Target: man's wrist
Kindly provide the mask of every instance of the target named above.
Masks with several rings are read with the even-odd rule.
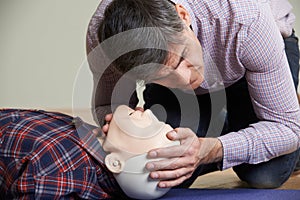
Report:
[[[223,146],[220,140],[218,139],[217,138],[216,151],[216,157],[218,161],[216,162],[219,162],[223,160]]]
[[[203,149],[200,148],[200,162],[201,164],[205,164],[221,162],[223,159],[223,146],[220,140],[216,138],[200,138],[198,139],[203,140],[199,142],[203,144],[202,145]],[[205,151],[207,151],[207,153],[205,156]],[[205,146],[207,147],[204,147]]]

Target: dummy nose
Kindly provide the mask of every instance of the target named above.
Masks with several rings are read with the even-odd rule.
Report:
[[[144,109],[141,107],[137,107],[136,106],[135,111],[139,111],[144,112]]]

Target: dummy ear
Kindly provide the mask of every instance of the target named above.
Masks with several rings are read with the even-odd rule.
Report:
[[[175,6],[176,12],[177,10],[178,15],[184,22],[188,27],[191,25],[191,19],[190,15],[186,9],[180,4],[176,4]]]
[[[113,173],[119,173],[123,171],[124,165],[123,161],[120,159],[119,158],[117,154],[111,153],[112,154],[108,154],[105,158],[105,163],[107,168]]]

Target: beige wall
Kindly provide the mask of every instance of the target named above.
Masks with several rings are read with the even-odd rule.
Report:
[[[0,0],[0,88],[0,107],[42,108],[71,108],[72,102],[72,93],[73,83],[78,69],[85,58],[85,36],[88,23],[100,0],[28,0],[24,1],[16,0]]]
[[[85,58],[85,36],[87,25],[91,16],[100,0],[28,0],[24,1],[16,0],[0,0],[0,84],[0,107],[42,108],[44,109],[53,108],[72,108],[72,96],[73,84],[78,70]],[[290,0],[294,7],[294,12],[297,16],[296,29],[300,37],[300,9],[300,0]]]

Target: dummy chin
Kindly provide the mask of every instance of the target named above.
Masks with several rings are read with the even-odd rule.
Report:
[[[160,197],[169,191],[169,188],[157,188],[158,180],[154,180],[149,177],[149,172],[145,167],[146,163],[155,159],[148,159],[146,155],[148,151],[155,148],[164,147],[175,145],[179,145],[178,141],[175,142],[168,139],[166,135],[169,131],[173,130],[170,126],[158,120],[150,110],[143,111],[135,111],[127,106],[121,105],[116,110],[110,123],[109,131],[104,140],[100,140],[103,146],[103,148],[108,154],[105,158],[105,163],[108,169],[112,172],[118,183],[127,196],[138,199],[154,199]]]

